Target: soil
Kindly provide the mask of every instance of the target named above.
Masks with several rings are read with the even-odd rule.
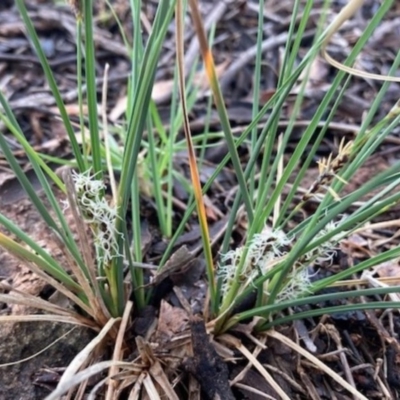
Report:
[[[60,323],[44,322],[26,323],[0,324],[0,364],[14,364],[9,366],[0,367],[0,398],[6,400],[16,399],[23,400],[44,399],[54,387],[54,384],[58,382],[65,368],[93,337],[93,332],[86,329]],[[62,339],[55,343],[58,338]]]
[[[174,340],[178,335],[184,346],[191,339],[194,353],[178,367],[190,376],[185,383],[203,399],[262,399],[262,395],[250,392],[248,386],[272,398],[278,398],[277,393],[256,370],[250,369],[240,382],[244,385],[231,388],[228,384],[246,367],[246,361],[237,351],[224,358],[237,360],[235,364],[222,361],[221,350],[207,334],[203,321],[191,315],[201,313],[206,292],[199,226],[194,217],[177,244],[175,258],[170,260],[168,274],[158,278],[150,306],[136,318],[130,330],[132,344],[139,337],[149,337],[150,330],[161,348],[154,352],[174,351]],[[400,319],[397,313],[388,310],[384,312],[357,312],[310,319],[279,328],[281,333],[299,343],[340,374],[353,380],[355,386],[369,399],[396,399],[400,397]],[[39,151],[51,156],[70,158],[71,152],[65,131],[57,116],[55,102],[47,86],[37,58],[28,40],[22,33],[24,29],[13,2],[3,1],[0,6],[0,89],[4,91],[28,140]],[[0,399],[42,399],[57,385],[63,370],[95,334],[87,329],[76,328],[56,343],[51,344],[70,330],[72,326],[49,322],[0,325],[0,364],[22,362],[0,368]],[[230,120],[235,132],[240,133],[252,119],[252,73],[254,60],[247,57],[247,50],[255,46],[255,28],[257,24],[257,1],[241,0],[215,5],[214,1],[200,0],[205,17],[220,6],[220,14],[214,16],[217,27],[214,52]],[[77,120],[76,64],[74,30],[75,21],[70,9],[44,0],[27,2],[71,118]],[[353,398],[323,373],[278,340],[269,338],[257,358],[291,399],[348,399]],[[99,18],[95,39],[98,62],[98,77],[103,76],[105,62],[110,64],[108,108],[110,122],[119,122],[124,110],[127,79],[130,69],[129,60],[113,18]],[[16,223],[56,258],[63,258],[51,231],[41,219],[0,154],[0,212]],[[341,139],[352,140],[381,83],[354,79],[320,149],[321,158],[337,152]],[[341,246],[331,270],[338,270],[385,249],[398,245],[400,209],[397,205],[378,221],[392,221],[391,227],[353,237]],[[292,1],[271,0],[267,2],[266,34],[273,39],[265,53],[266,61],[262,73],[261,102],[267,101],[276,86],[279,52],[284,43],[281,39],[288,27]],[[398,49],[400,6],[396,4],[357,60],[369,72],[385,74]],[[237,185],[233,169],[226,167],[207,194],[207,209],[213,242],[218,242],[225,228],[231,199]],[[0,248],[0,278],[17,289],[45,299],[50,298],[55,292],[22,263]],[[292,139],[294,148],[336,72],[320,60],[314,67],[315,78],[308,88],[296,131]],[[397,127],[345,189],[350,192],[363,185],[367,179],[388,168],[398,157],[400,142],[399,131]],[[169,104],[174,66],[174,45],[172,33],[165,47],[157,74],[157,83],[153,96],[164,124],[168,124]],[[167,246],[155,224],[153,200],[144,195],[142,207],[142,240],[146,245],[146,262],[157,263]],[[349,24],[333,42],[331,51],[341,60],[357,38],[358,26],[363,26],[373,16],[379,1],[366,1],[354,24]],[[227,152],[224,140],[206,151],[206,161],[200,173],[204,183]],[[206,97],[199,99],[190,116],[192,132],[201,132],[206,122]],[[38,193],[43,194],[22,148],[9,136],[13,150]],[[176,223],[181,219],[189,195],[177,181],[174,191]],[[381,119],[398,99],[400,85],[392,84],[375,118]],[[127,0],[114,0],[113,5],[127,32],[131,29]],[[29,315],[33,309],[0,302],[0,315]],[[188,176],[187,154],[182,152],[176,156],[176,168]],[[312,40],[316,20],[310,19],[302,45],[305,51]],[[303,186],[308,188],[318,175],[318,168],[315,164],[308,172]],[[286,127],[295,99],[294,95],[285,106],[282,127]],[[143,10],[149,20],[154,16],[155,2],[148,1]],[[251,351],[254,344],[243,331],[235,333]],[[239,223],[233,239],[239,244],[244,236],[244,225]],[[211,131],[220,131],[218,115],[213,113],[210,124]],[[195,43],[194,33],[189,29],[187,37],[187,50]],[[243,164],[248,160],[248,149],[244,145],[240,150]],[[337,13],[344,3],[340,1],[332,5],[332,12]],[[399,265],[390,265],[392,275],[398,273]],[[98,15],[106,10],[100,3],[96,4]],[[68,216],[73,231],[74,223],[72,216]],[[186,300],[189,310],[181,310]],[[136,342],[138,351],[142,351],[140,343]],[[307,212],[314,210],[312,202]],[[7,132],[0,123],[1,132]],[[189,65],[193,58],[186,57]]]

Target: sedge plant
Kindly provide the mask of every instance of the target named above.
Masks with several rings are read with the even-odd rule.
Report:
[[[258,111],[258,89],[253,90],[254,120],[238,140],[234,139],[216,74],[211,50],[207,43],[196,0],[189,0],[192,16],[201,47],[202,56],[229,150],[229,155],[238,178],[238,189],[223,242],[218,267],[210,279],[217,282],[216,291],[210,284],[210,307],[212,311],[214,334],[225,333],[241,322],[255,318],[256,323],[251,325],[256,332],[265,332],[277,325],[298,319],[343,311],[398,307],[399,301],[364,303],[350,300],[375,293],[399,293],[399,286],[351,290],[351,280],[342,281],[385,261],[397,260],[400,254],[398,248],[388,250],[356,265],[326,278],[316,279],[319,266],[330,266],[341,241],[398,203],[400,198],[398,192],[400,163],[396,163],[352,193],[341,194],[346,185],[368,158],[398,125],[400,120],[400,101],[396,102],[386,116],[374,122],[374,118],[391,81],[399,82],[399,78],[392,76],[399,67],[400,53],[395,56],[388,77],[378,77],[384,82],[354,139],[341,140],[337,153],[319,161],[319,175],[311,186],[304,190],[296,207],[292,207],[293,201],[299,193],[306,172],[317,153],[318,147],[327,131],[353,75],[364,76],[350,67],[375,28],[393,5],[393,1],[384,1],[339,70],[334,80],[288,161],[284,157],[289,140],[297,121],[311,67],[320,50],[328,61],[333,60],[327,54],[327,46],[334,33],[358,10],[362,2],[352,1],[340,12],[327,28],[323,16],[319,24],[314,44],[298,66],[294,63],[314,1],[307,1],[299,19],[300,1],[294,1],[292,21],[276,91],[267,104]],[[301,75],[302,79],[291,117],[281,136],[279,130],[282,106]],[[231,249],[233,231],[240,206],[247,217],[248,231],[243,245]],[[287,312],[299,305],[319,303],[323,300],[332,300],[348,298],[349,304],[332,307],[321,307],[297,313]],[[237,146],[247,137],[251,137],[250,159],[244,170],[237,162]],[[310,200],[317,203],[317,211],[293,228],[292,220]],[[320,291],[331,285],[340,286],[341,282],[346,291],[327,295],[317,295]],[[267,111],[271,112],[261,133],[255,129],[255,125]],[[236,311],[254,295],[254,306],[240,313]],[[260,58],[256,58],[255,86],[260,85]],[[365,398],[344,381],[336,377],[340,383],[355,395]],[[262,17],[259,22],[257,48],[261,48],[262,34]],[[255,179],[256,162],[262,158],[259,179]],[[371,193],[376,193],[369,200],[364,197]],[[320,129],[320,121],[329,112]],[[323,6],[328,9],[330,2],[326,1]],[[260,16],[264,6],[260,1]],[[284,189],[290,184],[289,194]],[[369,78],[375,78],[370,74],[364,74]],[[294,183],[289,179],[295,175]]]
[[[0,213],[0,223],[18,238],[18,242],[5,233],[0,233],[0,246],[26,262],[28,266],[78,306],[82,313],[39,300],[34,305],[45,312],[40,318],[88,326],[100,333],[81,353],[88,358],[107,335],[116,342],[113,358],[79,372],[84,364],[81,357],[70,364],[56,391],[48,398],[56,398],[100,371],[109,368],[109,376],[93,389],[93,394],[120,370],[133,371],[139,364],[123,362],[122,341],[133,308],[144,309],[152,290],[146,286],[144,269],[152,267],[143,263],[140,229],[141,157],[145,154],[146,172],[153,182],[151,193],[155,198],[161,231],[172,238],[158,267],[160,272],[171,256],[174,244],[195,210],[199,220],[205,261],[209,304],[205,304],[205,320],[215,336],[228,333],[239,323],[253,319],[252,331],[280,335],[271,328],[298,319],[356,309],[399,307],[400,303],[395,301],[353,302],[337,307],[321,307],[297,313],[288,312],[298,306],[345,298],[349,299],[400,292],[400,287],[365,288],[320,295],[321,290],[331,286],[349,285],[349,278],[380,263],[400,258],[400,250],[394,247],[341,272],[319,279],[316,272],[319,266],[330,264],[341,241],[399,202],[400,164],[395,164],[350,194],[343,191],[349,181],[400,122],[400,104],[396,103],[385,117],[377,121],[375,117],[390,83],[386,78],[354,138],[342,140],[337,152],[319,163],[320,175],[310,187],[303,187],[302,182],[318,151],[352,78],[352,65],[373,32],[393,5],[393,0],[384,0],[338,72],[288,160],[284,159],[292,133],[296,126],[312,64],[321,51],[326,54],[331,37],[361,4],[354,0],[332,21],[326,21],[330,0],[324,2],[314,42],[300,63],[296,64],[302,38],[315,2],[295,0],[277,87],[271,99],[261,107],[258,96],[261,79],[264,1],[260,0],[254,82],[252,123],[236,138],[229,120],[212,53],[196,0],[163,0],[159,2],[151,31],[146,39],[142,34],[140,13],[142,4],[141,0],[130,0],[134,38],[131,47],[123,34],[132,63],[128,84],[125,122],[120,126],[108,126],[107,117],[98,113],[94,42],[93,1],[71,1],[77,19],[77,78],[81,111],[78,136],[67,113],[63,99],[23,0],[15,0],[56,102],[74,154],[73,170],[63,171],[61,178],[46,165],[46,157],[37,153],[27,141],[5,96],[0,91],[0,119],[23,147],[42,186],[48,209],[35,191],[10,149],[4,135],[0,134],[0,147],[10,166],[40,214],[52,230],[54,239],[64,251],[66,262],[64,266],[40,247],[13,222]],[[200,47],[202,59],[223,132],[192,137],[188,114],[196,99],[196,90],[188,91],[195,73],[184,71],[184,16],[189,9]],[[238,186],[217,260],[213,256],[203,196],[229,161],[235,171]],[[174,80],[169,131],[163,127],[155,104],[151,99],[158,61],[175,12],[177,66]],[[194,196],[177,228],[172,225],[172,179],[177,177],[173,170],[173,149],[187,147]],[[200,183],[195,145],[207,146],[216,137],[223,137],[230,151],[203,188]],[[161,372],[150,369],[150,375],[140,375],[149,397],[156,380],[168,398],[175,398],[172,386]],[[243,245],[233,246],[232,237],[239,212],[246,217],[248,228]],[[282,129],[282,107],[295,86],[297,97],[289,122]],[[317,205],[314,214],[293,225],[307,203],[312,201]],[[237,148],[244,143],[251,148],[249,161],[243,167]],[[0,297],[4,302],[27,303],[22,293],[15,294],[11,292]],[[77,225],[77,241],[65,218],[65,212],[71,212]],[[393,75],[400,65],[400,52],[394,60],[388,76]],[[65,195],[66,204],[60,204],[55,194],[54,185]],[[254,298],[252,308],[236,311],[250,298]],[[108,195],[104,179],[106,173],[110,178],[112,195]],[[336,375],[337,380],[355,395],[360,394],[340,378]],[[144,343],[138,337],[136,343],[145,359]],[[186,137],[179,143],[177,133],[182,125]],[[107,396],[115,396],[115,387],[109,384]],[[260,131],[258,124],[268,114],[268,118]],[[0,316],[0,321],[14,320],[12,316]],[[127,215],[131,215],[132,227],[127,224]],[[167,183],[167,197],[161,189]],[[118,185],[114,176],[116,170],[119,174]],[[238,344],[239,350],[246,354],[246,350]]]
[[[352,232],[398,202],[397,194],[393,191],[398,184],[398,165],[394,165],[382,174],[372,179],[355,192],[341,197],[340,192],[358,169],[398,124],[400,107],[398,102],[383,119],[369,127],[389,83],[383,85],[355,139],[340,144],[337,155],[320,162],[320,175],[302,197],[301,203],[293,210],[289,211],[290,204],[313,157],[346,88],[349,78],[339,72],[309,126],[304,133],[288,164],[283,166],[284,146],[292,132],[303,94],[300,90],[295,109],[274,159],[268,169],[261,172],[260,187],[255,208],[256,222],[250,225],[246,244],[238,250],[223,251],[219,278],[222,297],[218,327],[224,330],[241,319],[236,316],[228,323],[230,311],[257,288],[257,303],[260,312],[250,311],[266,320],[256,328],[262,330],[276,324],[276,319],[266,309],[279,303],[304,297],[311,301],[312,294],[326,287],[327,282],[335,282],[335,278],[312,282],[309,270],[310,266],[331,260],[341,239],[348,237]],[[318,207],[314,215],[293,229],[287,228],[290,220],[310,198],[318,199]],[[351,64],[376,25],[389,9],[392,2],[384,3],[349,56],[347,63]],[[277,139],[277,121],[272,116],[260,136],[259,143],[266,139],[265,152],[272,154],[272,145]],[[318,139],[314,142],[316,125],[330,102],[332,109],[324,127],[318,135]],[[347,210],[365,195],[380,188],[380,193],[357,209]],[[301,167],[286,199],[281,198],[284,187],[295,170],[296,165]],[[289,68],[285,82],[283,77],[282,88],[297,75],[298,69],[293,72],[292,54],[287,55]],[[318,36],[323,48],[332,34],[332,27],[339,27],[336,19],[329,28]],[[367,264],[361,264],[337,275],[338,280],[363,270]],[[276,107],[272,112],[279,119],[280,100],[277,92],[277,99],[272,98],[270,103]],[[314,143],[305,161],[300,161],[305,149],[312,139]],[[397,69],[400,58],[397,54],[390,73]],[[227,245],[230,236],[228,231],[224,241]],[[320,314],[330,312],[322,308]],[[377,307],[388,307],[383,303]],[[361,305],[353,304],[354,309]],[[312,2],[306,2],[310,7]],[[299,31],[297,37],[303,34]]]
[[[302,192],[301,201],[295,208],[290,207],[304,177],[305,172],[314,158],[351,78],[342,72],[338,73],[288,162],[284,165],[283,156],[294,127],[303,98],[310,67],[321,48],[326,49],[327,42],[344,21],[342,16],[349,18],[354,12],[349,13],[349,6],[324,30],[323,18],[314,44],[297,68],[294,62],[313,2],[307,0],[299,25],[289,35],[278,88],[273,96],[255,116],[253,121],[237,140],[227,158],[236,152],[235,148],[254,130],[257,123],[268,110],[272,112],[256,141],[252,140],[252,152],[243,176],[250,183],[243,185],[238,178],[239,187],[222,247],[219,269],[215,276],[218,281],[218,292],[215,301],[214,316],[218,318],[217,329],[225,330],[224,326],[230,318],[230,312],[252,291],[257,290],[259,304],[265,306],[274,304],[276,300],[310,294],[325,287],[321,282],[312,284],[304,269],[313,264],[331,260],[340,240],[349,236],[352,232],[398,202],[398,194],[393,192],[398,184],[398,163],[393,166],[352,193],[341,197],[340,193],[354,174],[398,124],[400,117],[399,103],[395,103],[389,113],[379,121],[371,123],[390,83],[384,82],[355,138],[347,141],[342,140],[336,155],[320,161],[319,166],[320,174],[314,183]],[[227,141],[234,140],[217,79],[211,51],[207,43],[196,1],[192,0],[190,4],[197,33],[199,37],[203,59]],[[303,75],[294,110],[280,141],[278,141],[278,130],[282,105],[302,73]],[[380,8],[349,55],[346,65],[353,62],[376,27],[394,3],[387,0]],[[245,206],[249,227],[245,244],[239,248],[229,249],[234,225],[238,210],[241,205]],[[310,199],[318,202],[317,212],[294,228],[289,228],[291,220]],[[289,194],[283,197],[284,189],[293,173],[297,173]],[[254,181],[256,162],[261,157],[263,161],[259,180]],[[366,267],[359,265],[343,274],[337,279],[350,276]],[[361,198],[379,188],[379,194],[359,205]],[[396,71],[400,58],[398,54],[389,73]],[[327,110],[331,110],[320,130],[322,116]],[[304,161],[305,148],[312,143]],[[292,17],[294,22],[299,16],[294,13]],[[259,313],[268,320],[270,315]],[[256,308],[251,311],[252,315],[257,315]],[[295,2],[295,11],[301,3]],[[299,287],[298,293],[293,293],[295,287]],[[260,33],[257,41],[263,41]],[[361,5],[356,0],[354,7]],[[357,208],[352,209],[353,204],[358,204]],[[253,101],[258,105],[258,98]]]
[[[80,382],[70,380],[82,366],[82,354],[89,359],[95,348],[99,346],[106,335],[115,342],[114,359],[104,366],[112,372],[123,355],[124,333],[131,315],[132,306],[131,297],[137,313],[145,307],[151,295],[151,287],[145,286],[144,271],[155,267],[143,263],[140,226],[141,164],[146,163],[153,185],[151,193],[156,201],[161,233],[169,237],[172,229],[171,195],[172,179],[178,177],[174,172],[171,152],[186,148],[177,139],[180,126],[186,116],[176,105],[172,108],[169,135],[161,123],[155,103],[151,100],[158,61],[175,9],[175,1],[163,1],[158,5],[151,31],[146,39],[142,34],[140,11],[143,4],[137,0],[131,0],[133,41],[127,51],[131,58],[132,66],[129,78],[125,119],[122,125],[109,126],[106,114],[107,78],[108,66],[103,77],[102,106],[98,107],[96,65],[94,41],[93,2],[70,1],[76,20],[77,76],[80,115],[78,126],[72,122],[24,1],[20,0],[16,3],[32,45],[41,63],[45,77],[54,97],[75,157],[70,161],[48,157],[35,151],[26,139],[4,94],[0,93],[0,117],[6,128],[21,144],[43,188],[43,195],[38,195],[13,154],[3,132],[0,136],[0,146],[9,165],[39,213],[53,233],[51,240],[55,241],[65,256],[62,261],[55,259],[37,244],[12,221],[0,214],[0,224],[11,233],[0,233],[0,246],[23,261],[27,266],[77,306],[78,312],[72,307],[67,309],[19,292],[8,286],[3,288],[11,293],[1,295],[1,301],[33,306],[46,313],[42,315],[14,316],[1,316],[1,321],[36,321],[40,320],[59,321],[88,327],[100,333],[96,338],[68,368],[57,390],[64,391]],[[195,87],[187,93],[186,113],[194,103],[197,91]],[[50,160],[69,167],[58,174],[45,163]],[[72,215],[76,227],[71,230],[66,215]],[[170,194],[165,201],[161,188],[166,185]],[[107,173],[110,179],[110,195],[104,178]],[[188,77],[189,84],[194,78],[195,64]],[[173,90],[172,103],[177,103],[178,92]],[[205,141],[206,134],[194,141],[194,145]],[[65,197],[61,202],[56,195],[56,189]],[[159,137],[155,138],[154,127],[158,129]],[[129,213],[133,224],[127,223]],[[116,184],[116,171],[120,176]]]

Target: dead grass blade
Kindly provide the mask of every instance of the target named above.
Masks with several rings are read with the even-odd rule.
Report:
[[[115,364],[115,362],[110,360],[108,361],[104,361],[91,366],[73,376],[70,380],[62,385],[58,385],[55,391],[45,398],[45,400],[59,400],[61,396],[67,392],[71,388],[76,386],[80,383],[99,373]],[[124,367],[129,367],[131,363],[122,362],[118,362],[118,366]]]
[[[132,393],[134,385],[136,384],[141,376],[141,371],[138,373],[134,373],[130,371],[129,370],[130,374],[131,375],[125,378],[124,379],[119,386],[117,392],[116,390],[115,398],[119,399],[121,395],[121,394],[126,388],[131,387],[131,393]]]
[[[237,376],[231,381],[231,386],[235,385],[241,381],[252,367],[252,363],[250,360],[249,362]],[[256,360],[261,351],[265,349],[266,349],[265,343],[266,341],[266,336],[263,336],[261,344],[256,346],[253,352],[253,356]]]
[[[169,381],[167,376],[164,372],[163,368],[158,360],[155,360],[154,364],[151,367],[149,372],[153,378],[160,386],[169,400],[179,400],[179,397],[178,397]]]
[[[207,270],[208,284],[210,296],[212,302],[216,300],[216,291],[215,272],[211,247],[210,242],[210,237],[205,207],[202,192],[202,190],[195,152],[192,140],[186,100],[184,60],[184,44],[183,13],[182,0],[177,0],[176,5],[176,47],[178,71],[178,75],[180,98],[182,106],[184,131],[188,149],[190,170],[191,177],[202,237],[204,255],[206,260]],[[207,303],[204,309],[208,310]]]
[[[290,348],[297,352],[315,365],[316,368],[318,368],[324,372],[337,382],[340,385],[351,393],[356,398],[362,400],[369,400],[364,396],[340,376],[327,366],[314,356],[305,350],[288,338],[281,334],[275,331],[267,331],[267,335],[274,338],[288,346]]]
[[[128,400],[139,400],[139,397],[143,382],[147,374],[145,373],[143,373],[139,375],[139,376],[135,383],[135,384],[131,392],[130,392]]]
[[[67,316],[72,317],[79,317],[79,315],[70,310],[60,307],[54,304],[40,298],[36,296],[31,295],[27,293],[23,294],[0,294],[0,302],[12,304],[16,304],[34,308],[42,310],[52,314]],[[4,288],[4,286],[0,285],[0,288]]]
[[[271,400],[276,400],[275,398],[262,392],[261,391],[247,385],[241,384],[236,382],[234,386],[241,388],[257,395],[263,398]]]
[[[36,322],[40,321],[40,322],[44,321],[51,322],[58,322],[75,325],[87,327],[95,330],[97,326],[92,321],[82,317],[79,320],[75,317],[60,315],[47,315],[14,315],[0,316],[0,323],[7,322]]]
[[[108,375],[107,377],[103,379],[94,386],[90,392],[87,398],[87,400],[95,400],[99,398],[98,396],[98,392],[106,383],[109,379]],[[118,397],[114,397],[117,399],[118,399]],[[112,367],[110,367],[110,371]]]
[[[342,64],[337,61],[330,56],[327,51],[327,47],[332,36],[339,30],[343,23],[350,19],[360,9],[364,2],[364,0],[351,0],[340,12],[336,17],[329,27],[327,33],[326,37],[321,48],[322,55],[327,62],[339,70],[343,71],[349,74],[363,78],[389,82],[400,82],[400,77],[395,77],[386,75],[382,75],[370,73],[352,68]]]
[[[217,2],[211,11],[207,16],[204,23],[204,26],[207,31],[211,28],[212,25],[217,23],[224,15],[229,7],[228,3],[224,2]],[[185,70],[190,71],[192,67],[195,60],[197,59],[199,51],[199,42],[195,35],[191,41],[187,48],[185,56]]]
[[[197,0],[189,0],[189,5],[194,26],[199,42],[204,65],[206,73],[213,96],[223,130],[229,153],[236,175],[249,221],[253,221],[253,207],[249,193],[235,141],[233,136],[230,122],[226,108],[224,98],[219,84],[218,77],[212,52],[209,46]]]
[[[123,354],[122,350],[124,335],[126,330],[133,305],[132,301],[128,301],[125,308],[119,328],[116,340],[114,346],[113,358],[112,359],[114,362],[121,361]],[[112,377],[118,373],[118,367],[114,366],[109,369],[108,380],[109,378],[109,383],[107,391],[106,400],[112,400],[113,398],[116,387],[112,379]]]
[[[79,369],[90,356],[93,351],[103,340],[109,332],[117,320],[118,319],[110,319],[97,336],[78,354],[70,364],[66,370],[61,378],[58,386],[60,386],[72,378]]]
[[[161,399],[157,390],[152,380],[150,375],[146,375],[143,381],[143,384],[145,388],[149,399],[154,400],[161,400]]]
[[[281,399],[286,400],[291,400],[269,373],[262,365],[254,356],[241,342],[241,341],[231,335],[225,334],[220,338],[237,348],[248,360],[258,371],[264,378],[269,385],[274,389]]]
[[[93,316],[93,310],[89,307],[76,295],[64,285],[46,273],[39,267],[35,263],[25,259],[17,254],[13,253],[13,255],[24,263],[27,267],[31,271],[37,275],[46,282],[65,296],[90,315]],[[4,282],[1,283],[4,287],[5,283]],[[15,289],[11,289],[14,291],[16,291]],[[6,290],[12,290],[8,289]]]

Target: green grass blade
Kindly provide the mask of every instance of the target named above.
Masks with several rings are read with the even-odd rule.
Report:
[[[252,202],[243,172],[236,146],[235,139],[232,133],[229,119],[219,83],[211,50],[208,45],[207,37],[206,37],[202,21],[196,0],[189,0],[190,7],[194,24],[199,41],[205,68],[218,112],[232,162],[240,188],[240,192],[244,202],[248,218],[251,224],[253,220],[253,209]]]
[[[32,262],[76,293],[82,295],[82,289],[50,255],[33,241],[33,240],[10,221],[0,214],[0,223],[8,229],[33,250],[31,251],[27,249],[7,236],[0,232],[0,246],[6,249],[21,259]]]
[[[86,166],[82,157],[78,143],[70,120],[53,74],[47,59],[40,44],[40,42],[34,27],[27,11],[24,0],[15,0],[18,9],[22,17],[29,39],[32,43],[39,59],[48,83],[53,95],[60,113],[62,120],[70,141],[80,170],[82,171],[86,170]]]
[[[102,163],[102,159],[100,149],[100,140],[99,123],[97,107],[97,97],[95,56],[93,30],[93,0],[85,0],[83,8],[84,27],[85,37],[85,68],[87,91],[88,112],[90,139],[91,147],[90,149],[92,157],[91,168],[93,174],[101,181],[103,172]]]

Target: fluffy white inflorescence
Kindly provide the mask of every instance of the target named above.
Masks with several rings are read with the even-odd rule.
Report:
[[[311,283],[310,279],[310,275],[307,267],[303,267],[295,270],[288,276],[288,283],[284,288],[277,296],[277,301],[280,302],[287,300],[297,299],[300,295],[306,293]]]
[[[244,288],[259,276],[268,272],[274,265],[273,261],[283,257],[290,251],[289,247],[294,238],[288,236],[281,230],[273,230],[266,228],[261,234],[255,234],[249,246],[239,279]],[[287,283],[277,297],[279,301],[293,299],[306,292],[311,284],[310,277],[309,266],[312,264],[320,265],[327,262],[331,262],[335,254],[338,241],[343,234],[343,231],[340,235],[336,235],[327,241],[325,241],[312,250],[301,257],[293,268],[292,272],[287,276]],[[235,274],[244,254],[244,247],[240,247],[227,253],[221,257],[222,265],[219,266],[219,274],[222,278],[222,292],[224,296],[227,293],[232,283],[235,278]],[[315,240],[317,240],[334,230],[341,221],[337,222],[331,222],[315,236]]]
[[[287,250],[287,246],[291,243],[292,239],[288,237],[283,231],[279,230],[273,231],[268,228],[259,234],[255,234],[249,246],[243,268],[239,278],[243,283],[244,288],[258,276],[264,274],[270,269],[272,261],[286,254]],[[227,253],[221,257],[222,265],[219,266],[219,275],[223,278],[222,291],[223,295],[225,295],[232,283],[238,266],[244,253],[244,247],[240,247]]]
[[[304,256],[306,260],[312,260],[315,264],[320,265],[326,263],[332,263],[333,259],[336,253],[337,249],[338,242],[343,235],[343,231],[339,234],[334,236],[328,240],[324,241],[311,251]],[[329,222],[315,237],[315,240],[318,240],[337,228],[337,227],[346,217],[345,215],[341,220],[335,223],[334,221]]]
[[[321,265],[328,263],[329,265],[333,262],[333,258],[336,253],[336,249],[340,238],[344,234],[342,233],[334,236],[328,240],[321,243],[312,250],[304,255],[294,267],[292,272],[288,275],[287,283],[283,290],[278,294],[277,299],[279,301],[289,300],[297,298],[308,291],[308,289],[311,284],[311,277],[309,268],[310,264]],[[345,215],[340,222],[336,222],[331,221],[315,236],[315,240],[318,240],[336,228],[346,217]]]
[[[77,196],[77,204],[81,211],[85,222],[91,226],[94,236],[96,252],[98,259],[106,264],[110,262],[113,257],[119,256],[117,238],[123,234],[116,230],[116,226],[117,210],[109,205],[103,194],[106,187],[103,181],[94,179],[95,177],[90,175],[89,171],[82,174],[73,172],[72,176]]]

